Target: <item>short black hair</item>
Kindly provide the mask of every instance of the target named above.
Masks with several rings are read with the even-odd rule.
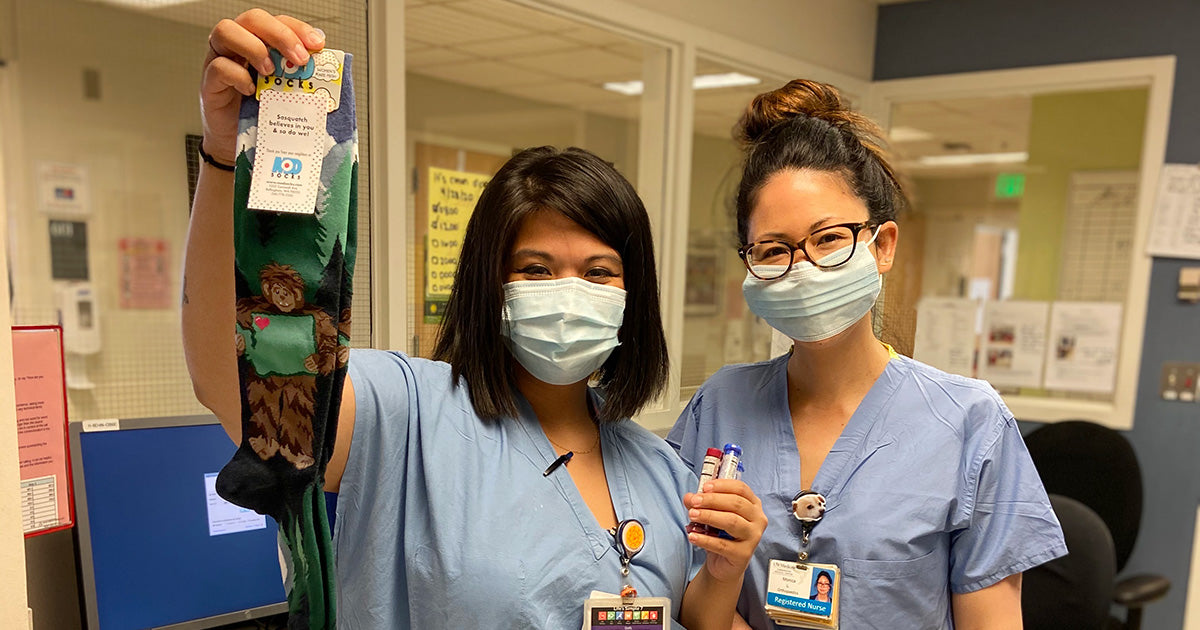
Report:
[[[516,417],[512,357],[502,338],[505,270],[511,249],[524,219],[540,211],[557,211],[590,232],[620,254],[626,299],[618,346],[598,371],[605,402],[598,411],[600,421],[612,421],[633,416],[660,392],[668,376],[668,357],[661,319],[650,221],[644,206],[631,184],[609,163],[584,149],[543,146],[520,151],[501,167],[482,192],[467,227],[458,266],[433,358],[450,363],[454,382],[465,381],[474,410],[482,418]]]

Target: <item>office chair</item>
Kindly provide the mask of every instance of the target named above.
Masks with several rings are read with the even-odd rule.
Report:
[[[1023,576],[1021,593],[1024,628],[1028,630],[1096,630],[1105,627],[1108,621],[1116,567],[1115,548],[1107,526],[1097,514],[1081,502],[1061,495],[1049,494],[1050,502],[1062,527],[1068,550],[1068,555],[1026,571]]]
[[[1083,503],[1098,515],[1108,527],[1114,546],[1116,570],[1118,574],[1123,570],[1131,554],[1140,524],[1143,498],[1142,477],[1135,453],[1126,438],[1116,431],[1088,421],[1065,421],[1040,427],[1025,437],[1027,447],[1048,493],[1063,495]],[[1160,575],[1134,575],[1116,582],[1112,589],[1112,600],[1126,609],[1125,620],[1111,619],[1108,627],[1126,630],[1139,630],[1144,606],[1165,596],[1170,586],[1170,581]]]

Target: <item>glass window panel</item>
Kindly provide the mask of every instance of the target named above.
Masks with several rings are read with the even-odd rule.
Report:
[[[475,199],[464,199],[457,212],[461,221],[441,225],[431,209],[451,196],[471,195],[471,186],[487,181],[515,151],[533,146],[582,147],[610,161],[638,188],[639,143],[648,125],[662,126],[662,121],[642,121],[642,93],[628,94],[604,88],[606,82],[641,81],[645,75],[658,77],[663,50],[606,31],[499,0],[476,0],[443,4],[406,1],[406,106],[412,210],[408,310],[412,336],[407,349],[412,355],[429,357],[435,344],[458,255],[459,241]],[[461,173],[461,186],[434,186],[434,176]]]
[[[901,219],[901,240],[894,268],[886,280],[880,320],[881,335],[903,352],[912,352],[919,317],[918,302],[921,298],[966,298],[979,300],[980,315],[974,320],[975,366],[960,371],[983,378],[1011,370],[1023,351],[1014,345],[1012,325],[988,326],[985,303],[1033,301],[1075,308],[1082,302],[1107,303],[1118,307],[1126,301],[1137,209],[1137,191],[1148,95],[1146,88],[1123,89],[897,103],[892,110],[890,140],[901,171],[905,173],[912,207]],[[1112,391],[1087,392],[1087,378],[1071,385],[1060,378],[1041,386],[1012,384],[1004,375],[993,380],[1001,392],[1112,402]],[[1041,328],[1047,335],[1042,377],[1053,378],[1059,344],[1066,353],[1080,327],[1054,328],[1048,319]],[[1089,327],[1100,326],[1105,319],[1097,311],[1084,318]],[[1119,345],[1119,318],[1113,325],[1112,347]],[[1031,371],[1040,362],[1025,349]],[[1101,389],[1103,378],[1097,375],[1090,385]]]
[[[90,314],[98,332],[95,347],[67,355],[71,420],[195,414],[207,412],[196,401],[183,359],[179,307],[182,254],[197,163],[195,147],[201,128],[197,95],[200,69],[212,25],[259,3],[206,0],[175,4],[151,0],[43,0],[14,3],[16,38],[7,52],[8,102],[2,104],[10,258],[14,325],[57,324],[60,294],[76,280],[67,280],[61,264],[73,254],[86,262],[87,278],[96,300]],[[325,30],[329,45],[353,53],[360,146],[358,249],[351,344],[370,345],[370,161],[365,0],[299,0],[287,4],[287,12]],[[44,210],[41,187],[56,167],[62,175],[79,179],[80,213]],[[86,246],[51,240],[52,221],[77,222],[86,230]],[[131,301],[123,293],[126,279],[150,284],[146,296]],[[141,264],[139,275],[128,270],[135,263]]]
[[[747,272],[736,252],[738,246],[734,202],[739,181],[742,156],[739,146],[732,138],[732,131],[743,110],[756,95],[784,84],[786,80],[736,68],[714,60],[698,57],[696,76],[701,77],[737,72],[758,80],[755,84],[695,90],[694,95],[694,125],[684,313],[684,343],[681,357],[673,358],[681,363],[681,400],[687,401],[702,382],[726,364],[765,360],[771,356],[772,329],[747,309],[740,287]]]

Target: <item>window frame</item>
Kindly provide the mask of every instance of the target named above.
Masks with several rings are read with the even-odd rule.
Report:
[[[1134,418],[1153,258],[1145,249],[1153,213],[1159,174],[1164,162],[1176,59],[1174,55],[942,75],[873,82],[864,112],[888,131],[893,106],[899,103],[945,99],[993,97],[1015,94],[1034,95],[1067,91],[1092,91],[1123,88],[1144,87],[1148,92],[1147,112],[1139,171],[1138,209],[1134,239],[1136,249],[1131,261],[1130,279],[1123,305],[1118,364],[1112,402],[1107,402],[1013,394],[1002,395],[1004,400],[1016,418],[1029,421],[1052,422],[1076,419],[1087,419],[1120,430],[1131,429]]]

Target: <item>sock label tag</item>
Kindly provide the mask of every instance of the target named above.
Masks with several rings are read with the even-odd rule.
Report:
[[[265,92],[274,91],[289,93],[317,94],[323,97],[326,103],[326,112],[334,111],[339,108],[345,58],[345,51],[326,49],[312,54],[308,63],[304,66],[294,65],[272,48],[269,52],[275,67],[274,73],[266,76],[259,75],[256,84],[256,98],[261,101]]]
[[[268,90],[262,94],[259,113],[254,163],[248,205],[252,209],[301,214],[315,214],[317,195],[326,140],[326,101],[323,95],[300,92],[283,92]]]

